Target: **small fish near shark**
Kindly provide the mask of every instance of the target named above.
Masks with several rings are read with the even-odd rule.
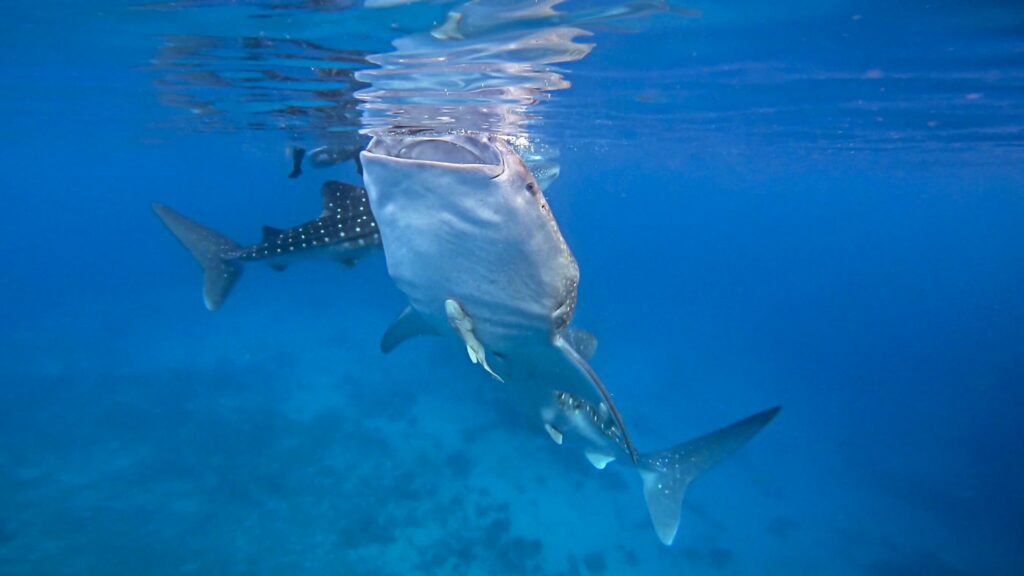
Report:
[[[621,457],[639,472],[649,514],[660,541],[669,546],[677,535],[684,494],[692,480],[746,443],[776,416],[780,408],[767,409],[716,431],[659,452],[643,453],[636,450],[611,396],[587,361],[597,343],[589,334],[570,327],[577,300],[579,270],[534,176],[517,153],[501,137],[470,134],[378,135],[361,155],[369,201],[377,220],[389,274],[410,303],[381,339],[381,348],[386,353],[417,335],[452,335],[464,345],[470,360],[511,393],[558,445],[578,447],[596,468],[602,469],[610,462]]]
[[[268,263],[274,270],[283,270],[291,263],[298,260],[321,259],[336,261],[351,267],[360,259],[379,250],[381,238],[365,190],[353,185],[336,181],[326,181],[321,190],[323,206],[321,215],[316,219],[285,230],[264,225],[262,240],[254,245],[243,247],[222,235],[183,216],[165,205],[154,203],[153,209],[167,227],[200,263],[204,274],[204,301],[208,310],[215,311],[222,305],[243,271],[243,264],[258,261]]]

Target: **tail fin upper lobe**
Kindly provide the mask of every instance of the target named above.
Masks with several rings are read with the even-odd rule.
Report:
[[[637,464],[643,481],[644,494],[650,516],[659,539],[668,546],[673,542],[678,528],[684,494],[689,483],[700,474],[740,448],[774,418],[780,410],[778,406],[748,417],[718,430],[658,453],[641,455]]]
[[[240,263],[232,260],[231,256],[241,251],[241,247],[231,240],[185,217],[168,207],[154,202],[153,210],[178,239],[192,254],[201,265],[204,273],[204,301],[207,308],[212,311],[216,310],[221,306],[243,270]]]

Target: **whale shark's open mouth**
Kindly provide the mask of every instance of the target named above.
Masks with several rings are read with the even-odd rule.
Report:
[[[375,138],[365,152],[372,157],[382,157],[403,162],[446,168],[459,167],[465,169],[477,169],[494,178],[504,173],[504,162],[500,151],[497,146],[486,137],[467,135],[443,135],[441,136],[422,136],[385,138]]]
[[[425,139],[411,142],[402,147],[395,155],[396,157],[411,160],[422,160],[440,163],[457,164],[500,164],[500,159],[489,161],[481,156],[479,152],[471,149],[459,143],[446,140],[434,139]],[[486,152],[493,152],[493,149],[485,148]]]

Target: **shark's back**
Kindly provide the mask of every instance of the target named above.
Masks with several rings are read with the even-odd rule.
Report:
[[[318,218],[285,230],[264,225],[262,241],[239,252],[238,258],[247,261],[315,257],[343,260],[354,260],[361,256],[361,252],[379,247],[380,235],[364,189],[344,182],[326,181],[321,189],[323,208]]]

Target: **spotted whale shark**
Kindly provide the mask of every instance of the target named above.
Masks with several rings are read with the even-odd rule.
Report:
[[[654,453],[637,451],[612,397],[587,360],[596,342],[570,326],[577,302],[579,267],[534,176],[514,149],[500,137],[469,134],[421,134],[377,136],[361,154],[366,188],[380,231],[388,272],[410,303],[385,333],[380,346],[387,353],[416,335],[446,335],[462,343],[470,360],[507,390],[556,444],[577,447],[599,470],[620,457],[640,473],[646,505],[658,538],[668,546],[674,541],[678,529],[684,494],[692,480],[746,443],[775,417],[780,408],[767,409],[706,435]]]
[[[153,203],[153,209],[167,227],[198,261],[204,272],[204,303],[212,312],[221,306],[242,273],[244,263],[262,261],[277,270],[283,270],[294,261],[308,259],[328,259],[352,266],[360,259],[379,250],[381,238],[364,189],[339,181],[326,181],[321,191],[323,205],[321,215],[313,220],[285,230],[264,225],[261,242],[243,247],[226,237],[185,217],[163,204]]]

